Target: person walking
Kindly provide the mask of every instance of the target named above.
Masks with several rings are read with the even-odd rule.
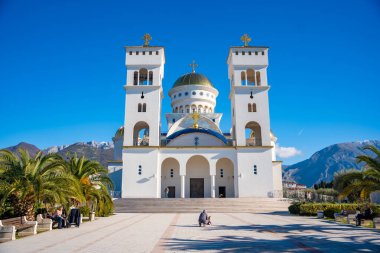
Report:
[[[167,186],[164,191],[165,193],[165,198],[168,198],[169,194],[169,189]]]

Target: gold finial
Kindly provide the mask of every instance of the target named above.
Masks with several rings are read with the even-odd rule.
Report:
[[[251,43],[251,38],[247,35],[249,34],[245,34],[240,38],[243,43],[244,41],[244,47],[247,47],[249,43],[250,41]]]
[[[188,65],[192,68],[192,73],[195,73],[195,69],[198,67],[198,63],[197,65],[194,59],[191,64]]]
[[[198,123],[199,118],[200,120],[200,116],[198,112],[196,111],[194,111],[192,115],[192,119],[194,120],[193,128],[199,129],[197,128],[199,128]]]
[[[149,41],[153,39],[152,38],[149,33],[146,33],[142,38],[144,41],[144,47],[150,46],[149,45]]]

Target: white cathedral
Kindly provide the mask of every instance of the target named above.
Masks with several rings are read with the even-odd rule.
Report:
[[[213,84],[206,76],[195,71],[196,63],[191,64],[193,71],[179,77],[168,92],[171,102],[172,111],[165,114],[168,127],[167,133],[161,131],[161,113],[164,94],[162,83],[164,76],[165,52],[163,47],[149,45],[150,36],[146,33],[144,46],[125,46],[127,74],[125,88],[125,123],[116,133],[113,139],[115,147],[114,160],[109,162],[108,170],[115,184],[115,192],[119,192],[119,198],[212,198],[225,197],[230,198],[253,197],[282,197],[282,184],[281,161],[276,161],[275,148],[276,138],[270,130],[270,123],[268,93],[270,87],[267,80],[268,54],[268,47],[247,45],[250,39],[246,34],[241,38],[245,45],[230,47],[227,60],[230,89],[229,98],[231,102],[231,131],[227,133],[222,132],[219,126],[222,114],[216,111],[216,99],[218,95],[217,84]]]

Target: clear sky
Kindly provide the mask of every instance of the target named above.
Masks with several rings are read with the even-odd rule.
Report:
[[[123,46],[128,45],[141,45],[143,33],[149,32],[153,38],[151,44],[165,46],[166,60],[164,86],[165,94],[163,112],[170,112],[170,103],[167,94],[175,80],[181,75],[190,71],[188,65],[194,58],[199,65],[198,71],[208,76],[220,93],[215,110],[224,113],[221,125],[223,131],[228,132],[231,126],[228,99],[229,85],[226,62],[229,46],[241,45],[240,37],[244,32],[252,36],[252,45],[270,46],[268,72],[271,125],[281,147],[294,147],[281,150],[296,156],[281,158],[288,164],[305,159],[321,148],[334,143],[380,138],[380,0],[340,1],[336,0],[304,1],[204,1],[80,1],[72,0],[58,1],[0,0],[0,148],[14,145],[21,141],[32,143],[41,148],[89,140],[110,141],[117,128],[123,124],[124,112],[125,57]]]

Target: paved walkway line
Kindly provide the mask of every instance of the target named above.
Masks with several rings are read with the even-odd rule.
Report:
[[[99,241],[103,240],[109,237],[115,235],[113,234],[121,231],[127,229],[131,226],[144,220],[152,216],[152,214],[148,214],[150,215],[146,215],[135,221],[121,228],[114,231],[113,232],[113,233],[107,234],[88,243],[73,251],[74,252],[79,252],[92,245],[96,242]],[[135,215],[134,217],[136,217]]]
[[[164,232],[161,237],[152,250],[152,252],[156,253],[160,253],[165,251],[164,243],[169,239],[171,238],[173,234],[176,227],[175,227],[180,217],[180,213],[177,213],[173,218],[171,222],[167,228]]]
[[[293,239],[290,239],[295,245],[296,246],[301,249],[312,253],[321,253],[323,252],[315,248],[308,246],[303,243],[300,242]],[[230,217],[246,224],[251,224],[251,223],[232,214],[226,214],[227,216],[231,216]],[[263,232],[267,232],[280,239],[282,239],[282,237],[275,231],[271,230],[267,229],[269,230],[263,230]],[[251,226],[255,226],[253,223]],[[273,217],[272,218],[273,220]]]
[[[108,225],[106,225],[98,229],[91,231],[87,232],[86,234],[78,235],[73,236],[57,242],[55,242],[42,248],[37,250],[38,251],[34,251],[31,253],[39,253],[43,250],[49,249],[50,248],[55,247],[59,244],[62,244],[67,242],[73,239],[77,239],[79,237],[93,233],[95,233],[99,232],[99,231],[104,229],[115,225],[121,222],[119,221],[115,222],[114,222]],[[142,216],[138,214],[130,218],[132,219],[138,216]]]

